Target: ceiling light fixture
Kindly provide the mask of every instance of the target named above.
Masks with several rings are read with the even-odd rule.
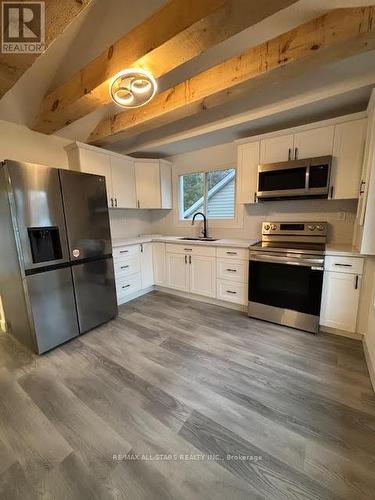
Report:
[[[157,84],[155,79],[148,71],[138,68],[131,68],[120,71],[112,80],[109,87],[110,95],[113,101],[120,106],[128,108],[134,108],[142,106],[149,102],[154,97],[157,90]]]

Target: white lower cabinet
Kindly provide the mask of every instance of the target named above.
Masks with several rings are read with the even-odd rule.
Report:
[[[166,244],[163,242],[153,242],[152,245],[153,267],[154,281],[156,285],[166,286]]]
[[[352,333],[356,333],[357,318],[361,281],[362,275],[356,271],[362,272],[363,263],[363,259],[358,258],[336,257],[328,257],[326,260],[323,284],[320,320],[320,325],[323,326]]]
[[[142,289],[148,288],[154,285],[153,259],[153,250],[151,241],[140,245],[140,251],[141,249],[140,257],[141,277]]]
[[[166,257],[166,271],[167,277],[166,282],[166,286],[170,288],[182,291],[189,292],[189,278],[188,257],[183,254],[168,253],[167,250]]]
[[[182,245],[167,244],[166,249],[167,287],[182,291],[196,294],[213,298],[216,298],[216,263],[215,248],[211,247],[201,247],[197,246],[185,247]]]
[[[124,303],[133,298],[142,292],[142,290],[147,289],[154,285],[152,242],[113,248],[113,252],[117,300],[119,305]]]
[[[214,257],[200,256],[189,256],[189,268],[190,288],[190,292],[201,295],[211,297],[216,297],[216,260]]]

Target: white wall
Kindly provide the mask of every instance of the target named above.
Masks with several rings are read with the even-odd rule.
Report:
[[[48,136],[31,130],[24,126],[15,124],[11,122],[0,120],[0,159],[8,159],[41,164],[54,167],[69,168],[67,157],[64,147],[72,141],[52,135]]]
[[[116,209],[118,210],[110,210],[110,219],[112,240],[137,236],[140,234],[152,234],[151,216],[150,211],[146,210]]]
[[[326,221],[330,224],[329,241],[336,243],[349,244],[352,238],[357,202],[352,200],[337,201],[325,200],[298,200],[294,201],[271,202],[254,205],[249,205],[239,208],[240,216],[235,227],[217,227],[215,223],[209,223],[210,236],[224,238],[233,238],[256,239],[260,237],[261,223],[265,220],[299,220]],[[199,224],[193,227],[179,222],[177,208],[178,199],[177,176],[190,171],[198,171],[202,169],[234,167],[237,163],[237,149],[234,143],[225,144],[179,155],[169,158],[173,163],[173,211],[153,211],[151,215],[152,219],[152,229],[154,233],[185,235],[194,235],[199,233]]]

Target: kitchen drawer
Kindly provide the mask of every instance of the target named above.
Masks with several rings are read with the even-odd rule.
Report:
[[[189,245],[188,243],[180,244],[172,244],[166,243],[166,252],[168,253],[187,254],[185,255],[213,256],[213,258],[216,254],[215,247],[195,245]]]
[[[117,247],[113,248],[113,257],[115,260],[118,259],[123,259],[124,257],[128,257],[139,256],[140,254],[140,244],[135,244],[137,245],[133,245],[121,247]]]
[[[218,247],[217,250],[217,257],[220,258],[235,259],[240,260],[244,260],[248,261],[249,259],[249,249],[247,248],[238,248],[222,247]]]
[[[140,290],[141,290],[141,274],[137,273],[127,277],[116,279],[116,286],[118,302],[130,295]]]
[[[244,283],[248,283],[248,261],[231,259],[217,259],[217,278],[229,280],[235,282]]]
[[[232,281],[219,279],[217,281],[217,299],[234,303],[245,305],[247,305],[248,301],[248,285]]]
[[[333,256],[325,256],[325,270],[330,271],[346,273],[355,274],[361,275],[363,270],[364,259],[359,257]]]
[[[140,262],[140,256],[134,256],[132,257],[128,257],[123,259],[119,259],[114,261],[114,266],[116,279],[138,273],[141,271]]]

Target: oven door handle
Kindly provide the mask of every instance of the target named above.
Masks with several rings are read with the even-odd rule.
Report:
[[[315,259],[310,259],[296,258],[294,259],[290,257],[286,256],[278,256],[260,255],[254,252],[250,252],[250,261],[255,261],[269,263],[275,263],[305,267],[309,267],[313,270],[323,270],[324,260],[319,258]]]

